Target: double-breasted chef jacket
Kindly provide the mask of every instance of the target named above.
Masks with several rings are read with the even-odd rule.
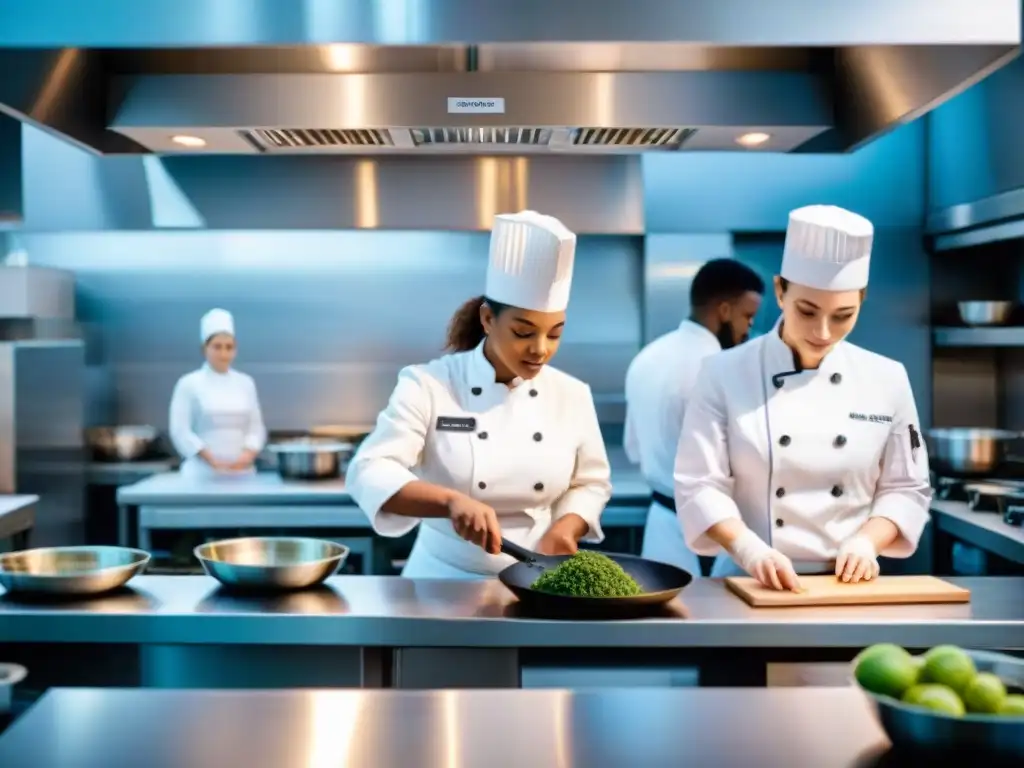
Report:
[[[781,339],[779,323],[770,334],[707,358],[685,415],[674,472],[676,506],[686,540],[698,554],[713,555],[721,550],[705,533],[722,520],[739,517],[750,529],[806,572],[834,560],[841,541],[855,534],[872,515],[887,518],[899,528],[899,537],[882,555],[907,558],[915,551],[928,518],[931,493],[926,449],[921,436],[917,409],[904,365],[846,342],[840,342],[815,370],[796,372],[793,352]]]
[[[700,575],[700,564],[695,554],[687,547],[676,515],[673,497],[673,478],[675,459],[685,409],[704,359],[723,350],[720,341],[709,329],[690,319],[683,321],[678,328],[652,341],[634,358],[627,371],[625,390],[627,408],[624,432],[624,449],[631,463],[640,465],[641,472],[655,494],[647,514],[642,547],[642,557],[675,565],[695,575]]]
[[[197,453],[206,448],[215,458],[225,462],[232,462],[238,459],[244,450],[261,451],[266,442],[267,436],[254,380],[246,374],[231,369],[220,374],[205,363],[201,368],[185,375],[177,383],[172,394],[169,417],[169,435],[176,450],[183,458],[181,473],[192,478],[214,477],[216,473]],[[250,467],[246,472],[251,473],[256,471]]]
[[[395,388],[372,433],[362,443],[347,472],[347,486],[354,500],[369,517],[375,532],[386,537],[401,537],[420,525],[417,540],[402,575],[417,578],[443,577],[468,578],[494,575],[514,561],[507,555],[492,555],[458,536],[448,518],[419,520],[382,511],[381,507],[408,482],[418,479],[456,490],[494,508],[506,539],[533,549],[553,521],[571,512],[580,516],[590,526],[585,541],[603,541],[600,517],[611,495],[610,468],[590,388],[584,383],[548,365],[532,380],[516,380],[512,386],[496,382],[494,369],[483,354],[483,342],[473,350],[452,354],[401,370]]]

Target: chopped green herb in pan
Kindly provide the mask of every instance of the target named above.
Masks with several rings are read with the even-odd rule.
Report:
[[[639,585],[621,566],[605,555],[596,552],[581,550],[558,566],[543,573],[532,585],[533,589],[552,594],[581,597],[626,597],[640,595],[643,591]]]

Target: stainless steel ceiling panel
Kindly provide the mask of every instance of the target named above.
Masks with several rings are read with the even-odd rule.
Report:
[[[1019,39],[1021,12],[1019,0],[961,0],[639,0],[517,0],[510,2],[467,0],[171,0],[36,0],[0,3],[0,47],[135,47],[240,46],[359,42],[391,45],[539,41],[657,42],[681,40],[714,44],[781,46],[1016,44]]]

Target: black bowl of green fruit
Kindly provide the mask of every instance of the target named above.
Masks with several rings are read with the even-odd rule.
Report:
[[[896,749],[935,754],[966,753],[1014,762],[1024,761],[1024,660],[1003,654],[962,649],[951,645],[939,645],[916,657],[899,646],[886,643],[865,648],[852,662],[852,682],[864,692],[879,723]]]

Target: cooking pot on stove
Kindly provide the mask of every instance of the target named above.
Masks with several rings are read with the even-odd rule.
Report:
[[[929,458],[933,468],[941,472],[949,472],[961,475],[977,475],[990,473],[1001,464],[1011,459],[1009,452],[1010,445],[1022,436],[1021,432],[1000,429],[980,428],[937,428],[926,431],[925,435],[928,446]]]

